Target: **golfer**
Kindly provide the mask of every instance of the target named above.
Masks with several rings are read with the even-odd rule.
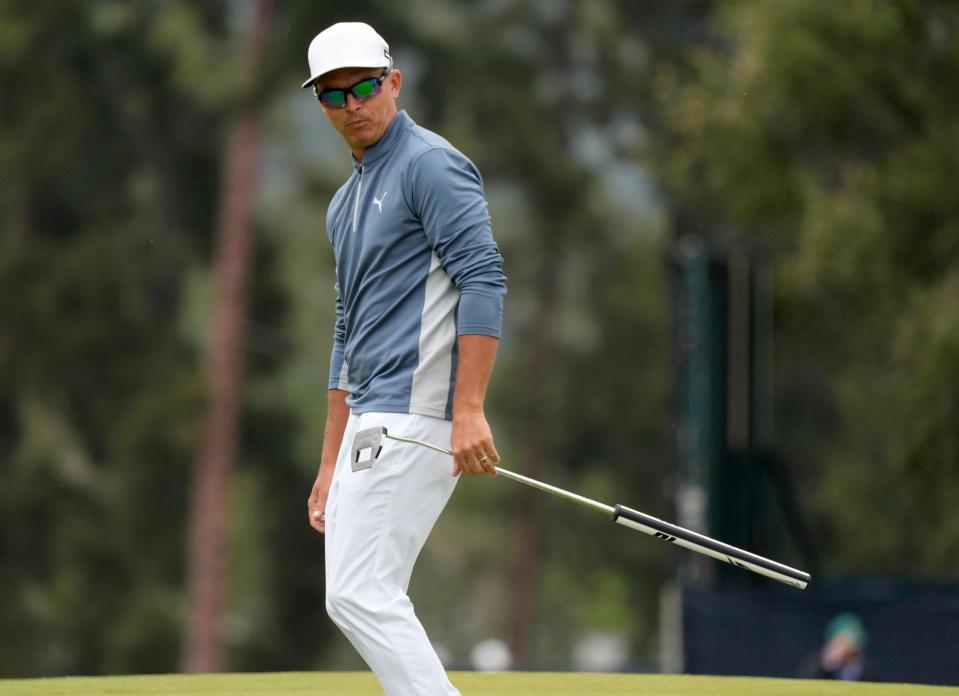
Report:
[[[337,23],[317,35],[308,48],[310,76],[302,87],[311,87],[332,127],[341,135],[352,155],[353,174],[332,198],[325,225],[336,259],[336,318],[330,367],[328,410],[320,468],[308,502],[309,523],[326,537],[326,605],[330,616],[371,668],[389,696],[429,696],[456,694],[406,594],[413,566],[433,526],[452,493],[460,474],[494,474],[499,458],[484,411],[484,399],[500,337],[505,283],[501,257],[494,241],[480,174],[474,164],[443,138],[417,125],[396,103],[403,83],[384,39],[365,23]],[[398,435],[451,446],[455,458],[387,440],[377,456],[360,460],[352,455],[356,431],[381,426]]]

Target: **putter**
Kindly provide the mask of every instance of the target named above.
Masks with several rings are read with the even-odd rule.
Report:
[[[811,581],[811,576],[805,572],[690,530],[619,504],[611,506],[497,466],[497,474],[610,516],[611,521],[690,550],[716,559],[800,589],[805,589]],[[355,469],[366,468],[371,465],[381,450],[383,438],[427,448],[451,456],[451,451],[426,442],[389,434],[385,427],[373,427],[358,432],[354,442],[353,460]],[[360,460],[364,453],[368,453],[368,459]]]

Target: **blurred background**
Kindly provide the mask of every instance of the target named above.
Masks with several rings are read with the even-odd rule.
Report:
[[[877,679],[959,684],[959,194],[959,5],[931,0],[680,2],[621,0],[332,1],[0,0],[0,677],[194,670],[307,670],[363,668],[323,609],[323,540],[307,525],[305,504],[320,460],[333,315],[333,263],[323,221],[330,197],[351,172],[347,151],[302,83],[309,39],[336,20],[367,20],[385,36],[405,80],[400,104],[422,125],[444,135],[480,167],[509,281],[505,331],[487,407],[504,465],[607,502],[619,502],[813,572],[813,586],[803,593],[614,526],[594,514],[503,480],[464,480],[437,526],[414,574],[411,598],[449,668],[675,671],[796,676],[838,613],[854,611],[864,625]]]

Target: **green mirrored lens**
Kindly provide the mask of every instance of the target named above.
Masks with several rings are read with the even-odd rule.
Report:
[[[377,79],[368,79],[370,80],[365,80],[353,86],[352,90],[355,96],[360,99],[364,99],[374,95],[377,85]]]
[[[326,106],[331,107],[342,107],[346,102],[346,90],[331,90],[321,93],[321,99]]]

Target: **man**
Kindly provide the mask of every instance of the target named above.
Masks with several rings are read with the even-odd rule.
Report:
[[[336,322],[330,369],[329,402],[321,464],[307,507],[311,525],[326,536],[326,585],[328,613],[378,677],[388,696],[457,695],[414,612],[406,591],[413,565],[432,527],[452,493],[459,474],[494,474],[499,458],[484,411],[484,398],[500,335],[505,282],[500,254],[494,242],[480,175],[471,162],[444,139],[417,125],[396,104],[402,82],[401,71],[394,69],[387,44],[368,24],[339,22],[316,36],[308,49],[310,77],[303,86],[312,88],[327,118],[351,150],[354,172],[334,197],[327,214],[327,233],[336,254]],[[455,458],[388,440],[369,468],[356,465],[351,454],[355,433],[379,425],[398,435],[449,445]]]

